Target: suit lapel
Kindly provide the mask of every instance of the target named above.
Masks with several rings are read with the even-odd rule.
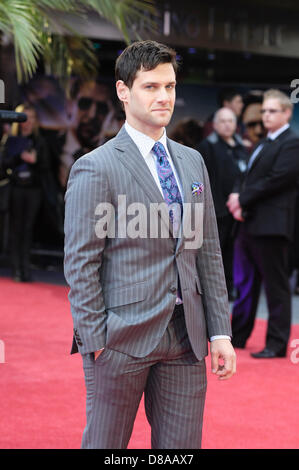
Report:
[[[152,202],[164,202],[163,197],[148,167],[137,146],[127,133],[123,127],[120,131],[115,139],[115,147],[118,151],[118,157],[122,163],[130,172],[135,177],[136,181],[142,188]]]
[[[275,148],[278,143],[289,133],[290,127],[283,132],[275,139],[270,142],[265,139],[260,142],[257,146],[256,148],[261,144],[263,144],[263,147],[259,153],[254,160],[248,171],[249,174],[251,171],[256,165],[261,158],[265,156],[268,152],[268,151],[272,152],[275,151]]]
[[[181,152],[177,147],[174,142],[167,138],[167,145],[173,161],[176,170],[182,187],[183,194],[181,195],[184,203],[192,203],[192,195],[190,183],[190,176],[192,181],[192,175],[188,175],[188,165],[184,164],[185,161]]]
[[[265,144],[267,147],[267,140],[265,139],[263,139],[255,148],[252,153],[253,154],[256,149],[261,145],[263,145],[262,149],[261,149],[249,168],[248,169],[247,173],[248,173],[254,168],[256,164],[259,160],[265,151]],[[249,160],[250,162],[250,157]]]
[[[165,201],[148,167],[138,148],[123,127],[120,131],[115,139],[115,147],[118,151],[118,158],[133,176],[138,184],[147,195],[151,202],[156,204],[165,203]],[[169,218],[169,231],[173,237],[173,226],[171,221]],[[158,211],[160,218],[162,212]]]
[[[182,152],[182,147],[177,146],[175,142],[167,138],[167,145],[170,153],[181,184],[183,194],[181,196],[185,205],[187,203],[192,204],[194,201],[192,197],[191,183],[194,178],[192,171],[186,163],[186,161]],[[178,241],[176,248],[178,251],[180,247],[183,244],[185,239],[184,232],[182,231],[181,237]],[[187,214],[183,212],[182,227],[184,227],[184,218]]]
[[[114,145],[118,152],[118,158],[133,176],[138,184],[147,195],[152,203],[163,203],[165,201],[152,175],[137,146],[127,133],[123,127],[114,140]],[[191,182],[194,178],[192,171],[185,163],[182,152],[181,147],[177,146],[175,142],[167,138],[167,145],[177,173],[179,178],[183,194],[181,195],[184,203],[190,203],[194,202],[192,198]],[[177,243],[177,250],[184,240],[184,233]],[[173,227],[171,221],[169,221],[169,226],[171,234],[173,235]]]

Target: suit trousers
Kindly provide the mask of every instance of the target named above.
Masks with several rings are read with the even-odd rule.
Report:
[[[153,449],[165,449],[200,448],[204,406],[206,391],[206,374],[205,359],[198,361],[191,348],[186,329],[183,305],[175,307],[174,312],[166,330],[157,347],[146,357],[134,357],[106,347],[97,360],[94,360],[94,353],[82,354],[87,395],[86,406],[87,421],[82,440],[81,448],[126,449],[129,442],[135,419],[143,393],[146,415],[151,427],[151,444]]]
[[[232,214],[227,215],[222,217],[217,217],[217,223],[221,250],[225,275],[227,288],[229,295],[232,291],[234,286],[233,279],[233,261],[234,241],[234,237],[233,230],[235,225],[235,221],[231,215]]]
[[[288,276],[289,272],[289,241],[282,236],[254,236],[247,233],[245,228],[241,226],[235,243],[234,262],[234,277],[235,285],[239,293],[239,297],[234,304],[232,314],[232,331],[233,337],[232,342],[235,347],[244,347],[253,329],[262,283],[265,290],[269,315],[266,336],[266,346],[276,352],[286,351],[291,325],[291,295]]]
[[[25,274],[29,274],[30,264],[30,251],[33,239],[33,230],[37,215],[42,203],[42,192],[40,188],[22,187],[13,187],[11,199],[11,239],[12,245],[11,249],[12,255],[12,263],[14,272],[21,271]]]

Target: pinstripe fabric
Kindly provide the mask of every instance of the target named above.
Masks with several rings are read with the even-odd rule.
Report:
[[[152,428],[152,446],[158,448],[200,448],[202,420],[206,385],[204,357],[207,353],[207,337],[220,334],[231,335],[227,296],[216,222],[207,173],[199,153],[168,139],[167,145],[182,187],[183,200],[195,210],[195,202],[204,206],[203,225],[195,228],[203,231],[203,245],[199,248],[187,249],[188,240],[184,235],[176,242],[172,235],[172,224],[168,227],[169,237],[151,238],[149,225],[150,217],[150,205],[164,203],[162,195],[146,163],[123,127],[118,135],[102,146],[81,158],[73,165],[69,179],[65,202],[65,275],[70,287],[69,297],[74,325],[74,338],[72,352],[80,352],[83,358],[87,395],[87,424],[83,435],[82,448],[125,448],[130,437],[139,402],[144,390],[147,416]],[[126,208],[137,202],[147,208],[146,217],[147,227],[146,236],[131,238],[122,233],[132,221],[134,214],[120,211],[119,203],[121,194],[126,200]],[[117,237],[98,238],[95,230],[100,217],[98,210],[100,203],[113,204],[117,229]],[[173,314],[176,301],[178,274],[180,279],[184,308],[179,316]],[[203,184],[205,189],[201,194],[192,195],[191,184],[196,181]],[[106,348],[95,362],[93,351]]]
[[[197,361],[191,348],[185,325],[183,308],[179,306],[176,311],[157,347],[147,356],[143,358],[138,358],[127,355],[114,350],[106,349],[95,362],[92,354],[83,354],[83,361],[87,393],[87,424],[83,434],[82,445],[84,449],[98,448],[123,449],[127,447],[142,394],[145,389],[145,405],[146,413],[152,429],[152,448],[165,449],[200,448],[201,443],[202,422],[206,388],[205,360]]]
[[[98,218],[94,211],[100,202],[109,202],[115,207],[117,223],[119,215],[117,207],[119,195],[125,195],[127,204],[139,202],[148,207],[152,203],[164,203],[161,193],[134,143],[123,128],[115,138],[78,160],[72,167],[66,195],[65,226],[65,275],[70,287],[69,298],[72,312],[76,341],[71,352],[89,353],[105,347],[143,358],[157,346],[167,327],[175,305],[177,286],[177,270],[180,276],[188,334],[195,354],[201,360],[207,353],[207,335],[231,334],[227,296],[215,217],[207,173],[202,160],[198,152],[169,140],[168,146],[183,188],[184,202],[204,202],[203,244],[200,249],[184,249],[185,241],[183,236],[176,245],[173,238],[97,238],[95,228]],[[194,181],[203,182],[205,190],[199,195],[192,195],[191,185]],[[127,215],[127,222],[133,218]]]

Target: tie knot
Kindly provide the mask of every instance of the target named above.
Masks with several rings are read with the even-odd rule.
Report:
[[[157,157],[160,164],[163,163],[164,160],[167,159],[167,154],[163,144],[160,142],[156,142],[153,147],[153,151]]]

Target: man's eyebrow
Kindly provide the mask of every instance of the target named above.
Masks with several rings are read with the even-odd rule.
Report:
[[[159,85],[160,83],[161,82],[148,81],[146,82],[144,82],[143,85]],[[166,85],[175,85],[176,83],[176,81],[169,81],[171,82],[167,82]]]

